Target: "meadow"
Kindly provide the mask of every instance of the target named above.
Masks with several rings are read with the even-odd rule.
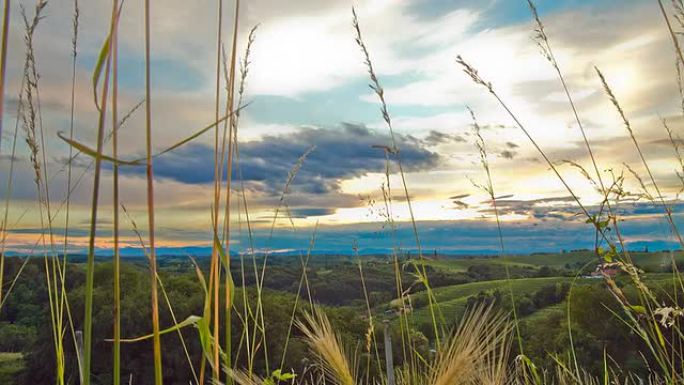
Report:
[[[684,256],[680,250],[648,252],[629,248],[622,232],[622,206],[635,200],[650,202],[681,248],[684,244],[678,228],[678,197],[663,192],[626,112],[600,68],[592,69],[623,128],[630,147],[622,150],[637,154],[640,169],[604,170],[596,158],[568,84],[534,2],[527,1],[535,42],[557,77],[557,85],[567,112],[575,121],[591,163],[587,166],[557,160],[543,148],[503,95],[464,57],[454,56],[454,71],[460,71],[500,107],[570,197],[577,215],[594,234],[593,249],[522,255],[507,253],[500,196],[492,176],[491,157],[475,112],[470,110],[472,133],[484,183],[476,184],[489,198],[495,231],[491,235],[500,250],[492,255],[443,255],[426,253],[406,176],[410,170],[400,148],[382,80],[374,68],[373,49],[364,39],[363,17],[352,7],[350,37],[357,45],[389,142],[377,147],[385,152],[385,180],[380,188],[386,215],[382,228],[393,234],[400,225],[410,228],[413,238],[411,246],[398,244],[385,254],[360,255],[355,245],[351,255],[316,254],[316,224],[307,252],[287,254],[255,248],[248,193],[242,180],[240,116],[251,105],[244,97],[248,84],[251,46],[259,32],[255,26],[247,36],[238,36],[240,19],[218,20],[216,46],[214,120],[161,150],[155,146],[155,116],[151,83],[153,42],[150,37],[154,0],[144,0],[144,100],[129,112],[119,109],[119,81],[123,75],[118,40],[122,1],[112,0],[110,21],[92,69],[92,100],[97,118],[89,143],[74,135],[74,111],[80,18],[78,0],[73,4],[71,96],[70,130],[55,137],[70,148],[64,165],[68,184],[57,189],[48,168],[40,96],[40,65],[34,43],[49,6],[47,0],[36,0],[34,8],[20,8],[24,26],[24,68],[15,127],[0,127],[2,138],[12,138],[12,153],[2,158],[8,169],[0,245],[0,382],[10,384],[279,384],[435,384],[684,384],[683,279]],[[202,136],[213,142],[211,201],[206,203],[211,221],[210,255],[169,256],[158,252],[159,205],[155,193],[155,163],[162,156],[182,150]],[[10,218],[15,163],[20,155],[29,159],[41,226],[33,251],[10,253],[6,246],[15,218]],[[74,162],[85,162],[92,183],[86,254],[71,253],[70,195],[80,180]],[[684,30],[684,2],[657,0],[653,4],[663,15],[663,30],[672,38],[673,74],[684,103],[684,54],[679,39]],[[145,169],[145,222],[138,223],[119,199],[121,171],[125,166]],[[118,131],[138,108],[144,116],[145,156],[135,160],[127,156]],[[278,220],[292,220],[287,201],[291,187],[313,151],[311,147],[290,168],[270,223],[260,225],[272,236]],[[0,61],[0,123],[14,112],[5,110],[7,58],[21,55],[6,48],[13,1],[5,0]],[[661,125],[678,167],[672,178],[684,187],[684,160],[679,136],[664,118]],[[569,163],[602,200],[587,206],[563,167]],[[111,256],[98,255],[102,210],[111,210]],[[120,239],[123,226],[132,229],[143,256],[123,259]],[[237,254],[231,241],[238,216],[250,241]],[[241,2],[218,1],[219,8],[233,6],[237,16]],[[392,214],[398,206],[409,214],[401,223]],[[627,191],[626,178],[637,181],[638,191]],[[112,202],[102,200],[104,186],[111,189]],[[245,52],[239,56],[237,39],[246,39]],[[27,153],[18,155],[17,140],[24,141]]]

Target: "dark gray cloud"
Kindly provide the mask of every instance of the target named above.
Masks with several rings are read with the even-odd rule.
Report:
[[[386,155],[382,148],[392,143],[388,134],[376,132],[362,125],[343,123],[336,129],[304,127],[293,133],[264,136],[260,139],[240,144],[240,155],[241,173],[234,171],[234,177],[245,181],[249,189],[275,195],[282,192],[290,171],[304,153],[314,145],[316,150],[308,154],[290,187],[291,191],[313,194],[324,194],[339,191],[339,184],[343,180],[362,176],[372,172],[384,172],[386,164]],[[206,184],[214,181],[213,150],[209,145],[191,143],[169,154],[159,157],[154,164],[155,176],[191,184]],[[399,152],[405,171],[419,171],[434,168],[439,162],[439,155],[426,149],[422,143],[408,136],[395,135]],[[145,170],[139,168],[126,168],[127,172],[140,174]],[[390,154],[391,159],[397,157]]]
[[[507,197],[497,197],[496,204],[500,215],[524,215],[540,221],[559,220],[569,222],[583,223],[586,217],[576,203],[575,199],[571,196],[564,196],[552,197],[530,200],[521,200],[511,199]],[[619,206],[612,205],[613,213],[622,218],[635,218],[657,216],[664,216],[665,212],[662,204],[642,201],[622,202]],[[665,201],[673,213],[684,213],[684,204],[677,201]],[[479,210],[481,214],[491,215],[495,213],[490,201],[484,201],[488,206]],[[589,205],[584,207],[592,214],[599,211],[599,205]]]
[[[553,197],[530,200],[502,199],[498,197],[496,204],[500,215],[525,215],[540,220],[556,219],[561,220],[570,220],[576,217],[580,211],[574,203],[574,199],[570,196],[560,196],[558,197]],[[490,207],[480,210],[483,214],[494,214],[494,207]]]
[[[461,194],[453,196],[449,197],[449,198],[452,202],[454,208],[459,209],[467,209],[470,205],[462,200],[470,196],[470,194]]]
[[[509,150],[504,150],[499,153],[499,156],[503,158],[511,160],[514,159],[517,154],[517,152]]]
[[[289,210],[289,215],[293,218],[303,218],[319,216],[330,215],[335,213],[335,209],[329,208],[315,208],[312,207],[308,208],[298,208]]]
[[[449,134],[434,130],[431,130],[428,135],[424,140],[427,145],[433,146],[437,145],[458,142],[463,142],[467,141],[461,136],[456,134]]]
[[[6,232],[16,234],[32,234],[39,235],[48,233],[48,229],[34,228],[17,228],[15,229],[8,229]],[[90,235],[89,230],[85,229],[73,228],[73,227],[68,230],[70,236],[86,236]],[[53,235],[57,237],[63,237],[65,233],[65,229],[62,227],[53,227],[52,230]]]

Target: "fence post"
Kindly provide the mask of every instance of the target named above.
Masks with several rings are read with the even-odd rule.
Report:
[[[387,381],[387,385],[395,385],[394,369],[393,360],[393,356],[391,338],[389,328],[389,320],[384,320],[384,341],[386,361]]]

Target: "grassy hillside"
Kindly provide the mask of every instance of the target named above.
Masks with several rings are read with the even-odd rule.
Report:
[[[437,301],[439,312],[444,317],[444,321],[450,323],[459,318],[464,311],[467,303],[468,297],[476,295],[481,292],[489,292],[498,290],[508,294],[509,288],[508,280],[496,280],[494,281],[477,282],[440,288],[434,290],[434,294]],[[531,294],[547,285],[565,282],[569,282],[573,279],[569,277],[547,277],[543,278],[530,278],[510,280],[510,287],[516,296],[527,294]],[[412,296],[411,299],[414,306],[412,317],[415,323],[419,325],[430,322],[430,310],[427,304],[427,295],[424,293],[419,293]],[[392,301],[391,306],[398,307],[398,302]]]
[[[14,384],[17,376],[24,367],[23,358],[23,353],[14,353],[0,352],[0,383],[8,385]]]

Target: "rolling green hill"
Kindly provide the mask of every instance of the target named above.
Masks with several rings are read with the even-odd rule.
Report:
[[[452,322],[460,316],[465,309],[468,297],[475,295],[481,292],[493,291],[497,289],[507,294],[510,287],[516,297],[520,295],[533,293],[546,285],[564,282],[571,282],[572,278],[568,277],[546,277],[544,278],[530,278],[511,280],[509,285],[507,280],[500,280],[470,283],[466,284],[444,287],[433,290],[439,310],[437,314],[441,313],[445,321]],[[427,306],[427,294],[423,292],[415,294],[410,297],[414,306],[412,317],[416,324],[421,324],[425,322],[430,322],[431,316],[429,306]],[[399,305],[396,300],[389,305],[395,307]]]

